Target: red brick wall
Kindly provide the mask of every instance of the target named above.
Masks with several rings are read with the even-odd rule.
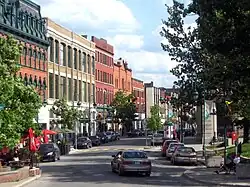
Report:
[[[6,172],[3,174],[0,173],[0,185],[1,183],[12,182],[16,182],[24,179],[29,177],[29,169],[28,167],[24,167],[24,168],[19,169],[16,171]]]
[[[142,81],[132,78],[132,85],[133,93],[135,96],[137,100],[134,102],[136,102],[137,112],[140,113],[144,113],[145,107],[145,101],[144,90],[144,86],[143,81]]]

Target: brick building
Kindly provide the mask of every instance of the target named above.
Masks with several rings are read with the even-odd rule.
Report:
[[[96,59],[95,57],[96,64],[95,68],[96,68],[95,74],[96,86],[96,101],[97,105],[101,105],[105,104],[110,105],[113,99],[114,95],[114,83],[113,79],[114,67],[114,59],[113,61],[114,55],[114,49],[112,45],[108,44],[106,40],[102,38],[99,39],[93,36],[92,35],[92,40],[95,44],[95,53]]]
[[[48,37],[49,37],[50,46],[48,50],[48,55],[49,59],[48,64],[48,75],[49,105],[47,111],[48,111],[53,104],[56,99],[64,98],[67,99],[69,106],[76,107],[80,110],[86,110],[88,115],[90,106],[91,115],[91,125],[84,123],[80,124],[77,129],[79,133],[88,132],[86,133],[95,134],[96,128],[95,121],[94,121],[96,113],[93,105],[95,101],[95,44],[88,40],[86,36],[81,36],[65,28],[51,20],[47,18]],[[49,123],[57,117],[51,112],[47,112],[47,117]]]
[[[29,0],[18,0],[14,1],[0,1],[1,13],[2,18],[0,21],[0,34],[2,37],[9,34],[13,35],[13,37],[20,41],[23,47],[22,54],[20,60],[21,69],[18,75],[24,80],[26,84],[35,84],[38,92],[41,96],[43,101],[46,102],[47,98],[47,49],[49,45],[46,35],[46,31],[45,20],[41,17],[40,6],[36,4]],[[38,122],[41,124],[45,123],[41,117],[41,110],[38,117]],[[18,14],[14,13],[18,12]],[[43,110],[43,108],[40,109]]]
[[[115,93],[120,90],[121,90],[127,93],[127,94],[131,94],[132,92],[132,71],[128,66],[128,64],[124,59],[120,58],[119,59],[115,61],[114,66],[114,93]]]
[[[133,94],[136,98],[136,105],[137,113],[136,113],[138,116],[134,122],[134,128],[137,129],[141,129],[143,126],[143,121],[145,118],[145,100],[144,85],[143,81],[133,78],[132,79],[132,92]]]

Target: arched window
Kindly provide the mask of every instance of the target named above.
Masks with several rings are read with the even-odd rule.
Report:
[[[49,48],[50,56],[49,60],[52,62],[54,62],[54,42],[53,38],[50,37],[49,40],[49,46],[50,44]]]
[[[92,58],[92,75],[95,75],[95,59],[93,55]]]

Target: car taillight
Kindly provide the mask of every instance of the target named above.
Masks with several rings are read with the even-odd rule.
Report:
[[[142,162],[143,165],[151,165],[151,162]]]
[[[124,166],[125,165],[128,165],[134,163],[131,161],[123,161]]]

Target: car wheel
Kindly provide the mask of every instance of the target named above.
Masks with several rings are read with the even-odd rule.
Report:
[[[57,160],[60,160],[60,156],[59,157],[58,155]]]
[[[111,169],[114,174],[116,171],[114,168],[115,167],[111,164]]]
[[[118,174],[119,176],[123,176],[124,174],[124,172],[120,166],[118,167],[119,169],[118,170]]]
[[[56,156],[54,156],[52,160],[52,162],[56,162]]]
[[[147,177],[149,177],[151,174],[151,172],[146,172],[145,175]]]

